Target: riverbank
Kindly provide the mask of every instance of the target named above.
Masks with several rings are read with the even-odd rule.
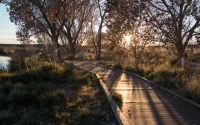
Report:
[[[6,56],[8,55],[4,52],[2,51],[4,50],[0,50],[0,56]]]

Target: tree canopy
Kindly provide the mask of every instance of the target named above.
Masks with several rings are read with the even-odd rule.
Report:
[[[18,26],[17,34],[18,40],[23,41],[23,43],[29,42],[32,35],[47,34],[51,39],[50,43],[54,44],[55,48],[55,60],[61,60],[60,53],[60,43],[67,43],[70,47],[71,52],[74,56],[76,54],[76,50],[86,39],[87,35],[94,35],[94,28],[97,29],[96,37],[93,41],[98,59],[101,58],[102,30],[103,26],[107,27],[108,40],[114,45],[117,45],[124,36],[124,34],[130,34],[135,36],[134,41],[143,41],[147,40],[162,42],[167,45],[171,44],[176,48],[178,60],[183,55],[186,47],[190,41],[199,40],[200,16],[200,1],[198,0],[147,0],[75,0],[25,0],[3,0],[3,3],[9,6],[8,10],[10,15],[10,20]]]
[[[147,22],[153,26],[155,29],[156,27],[155,33],[159,39],[159,41],[166,43],[170,43],[176,47],[178,59],[180,59],[182,55],[183,56],[185,49],[189,42],[190,41],[194,38],[196,30],[199,28],[200,24],[200,1],[198,0],[159,0],[155,1],[147,0],[142,0],[141,5],[144,6],[145,10],[143,12],[143,18],[145,18]]]

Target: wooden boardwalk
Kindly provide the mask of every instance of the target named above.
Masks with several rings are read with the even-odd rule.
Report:
[[[86,69],[99,75],[102,79],[109,90],[114,90],[122,95],[123,103],[119,105],[122,113],[125,118],[130,125],[200,125],[200,108],[199,108],[164,90],[152,84],[133,74],[113,69],[99,65],[95,62],[90,62],[88,61],[82,62],[77,61],[72,63],[76,64],[75,65]]]

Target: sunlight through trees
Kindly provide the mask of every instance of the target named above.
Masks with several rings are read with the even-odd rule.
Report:
[[[20,0],[4,0],[3,3],[8,6],[11,21],[15,23],[18,27],[16,34],[19,41],[22,41],[23,44],[31,38],[29,37],[45,33],[52,39],[48,43],[54,45],[55,59],[57,61],[61,60],[60,51],[60,45],[66,45],[70,49],[70,53],[75,57],[81,46],[88,40],[92,41],[92,45],[97,59],[101,59],[102,50],[106,51],[113,50],[126,52],[122,46],[123,44],[123,39],[135,46],[140,47],[134,51],[140,51],[143,45],[153,45],[153,43],[163,43],[158,45],[173,46],[176,52],[177,59],[179,60],[184,55],[187,45],[192,41],[199,41],[200,14],[200,1],[194,0],[183,1],[163,0],[153,1],[149,0],[86,0],[82,1],[78,0],[54,0],[50,1],[44,0],[30,0],[26,1]],[[131,38],[123,35],[128,33],[135,38]],[[106,27],[105,35],[102,32],[103,27]],[[105,40],[101,38],[105,36]]]

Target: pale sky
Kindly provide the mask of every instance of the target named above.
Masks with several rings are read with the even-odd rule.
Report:
[[[16,38],[16,33],[15,33],[17,29],[15,25],[15,24],[10,21],[8,12],[6,11],[6,7],[5,5],[0,3],[0,44],[20,44],[19,40],[18,42]],[[106,28],[104,26],[103,28],[103,32],[105,32]]]
[[[21,43],[17,41],[16,38],[16,27],[14,23],[10,22],[9,15],[7,11],[6,12],[6,8],[5,5],[1,4],[0,5],[0,44],[19,44]]]

